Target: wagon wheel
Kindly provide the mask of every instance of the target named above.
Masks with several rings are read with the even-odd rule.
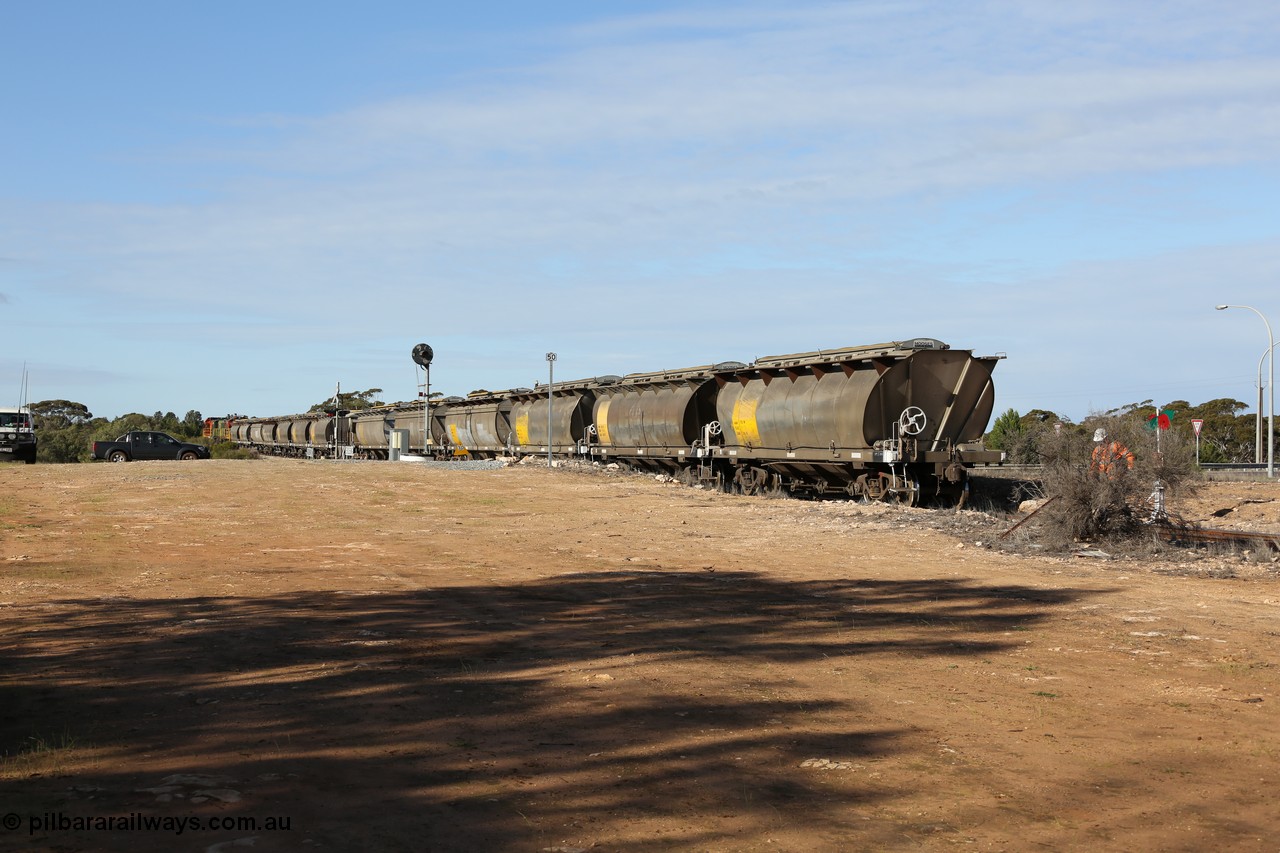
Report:
[[[968,502],[970,487],[968,480],[957,483],[951,482],[926,480],[930,488],[928,493],[921,492],[916,500],[918,504],[944,509],[961,510]]]
[[[909,488],[905,490],[895,487],[893,478],[889,473],[879,472],[869,477],[863,489],[862,496],[863,503],[868,504],[879,502],[896,502],[900,504],[909,506],[914,505],[918,491],[918,485],[914,490]]]
[[[872,499],[870,493],[871,488],[869,476],[865,473],[858,476],[850,486],[850,494],[857,497],[863,505],[872,503]]]
[[[734,481],[740,493],[747,496],[765,493],[769,479],[768,472],[764,469],[752,467],[745,467],[738,470],[734,477]]]
[[[869,503],[888,502],[893,498],[894,493],[891,476],[882,472],[874,475],[869,482],[870,488],[866,494]]]
[[[920,484],[918,479],[910,478],[901,483],[898,488],[890,490],[889,494],[894,498],[899,506],[911,507],[917,505],[920,499]]]

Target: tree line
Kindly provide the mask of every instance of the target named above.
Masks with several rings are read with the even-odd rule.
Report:
[[[1009,463],[1039,464],[1053,439],[1062,435],[1064,430],[1074,434],[1090,434],[1118,421],[1150,430],[1147,444],[1155,445],[1154,417],[1158,411],[1167,415],[1169,429],[1162,432],[1162,437],[1193,447],[1195,442],[1192,420],[1202,419],[1199,460],[1203,463],[1250,463],[1255,462],[1256,416],[1240,414],[1249,404],[1229,398],[1219,398],[1194,406],[1183,400],[1176,400],[1158,407],[1149,399],[1090,415],[1078,423],[1048,410],[1034,409],[1023,415],[1011,408],[996,418],[983,441],[988,448],[1003,450]],[[1265,455],[1266,439],[1266,420],[1264,416],[1262,442]]]
[[[92,442],[113,440],[131,431],[157,431],[166,433],[182,441],[211,445],[214,457],[239,455],[229,444],[222,448],[204,437],[204,416],[198,410],[189,410],[181,419],[173,412],[156,412],[150,416],[139,413],[131,413],[112,419],[94,416],[83,403],[65,400],[47,400],[29,405],[38,438],[37,463],[70,463],[92,461]],[[378,398],[383,389],[374,388],[363,391],[344,393],[337,399],[332,398],[313,405],[309,411],[356,410],[383,404]]]
[[[190,410],[180,419],[175,413],[158,411],[149,416],[139,413],[131,413],[112,419],[94,416],[83,403],[64,400],[48,400],[30,405],[38,440],[37,461],[43,463],[90,462],[92,441],[113,440],[130,431],[161,431],[181,440],[208,444],[203,437],[204,418],[199,411]]]

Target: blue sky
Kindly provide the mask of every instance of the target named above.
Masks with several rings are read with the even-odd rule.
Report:
[[[32,399],[75,399],[100,416],[160,410],[267,415],[302,411],[334,390],[380,387],[389,401],[415,396],[414,343],[434,346],[433,389],[451,393],[529,385],[546,377],[545,351],[557,350],[556,379],[645,371],[927,335],[983,354],[1008,353],[996,372],[997,410],[1047,408],[1073,418],[1134,401],[1233,397],[1251,403],[1267,332],[1251,311],[1214,312],[1214,303],[1252,304],[1280,326],[1280,5],[1242,0],[1230,9],[1198,2],[866,2],[777,4],[726,2],[365,3],[49,2],[3,2],[0,159],[0,399],[17,396],[25,362]]]

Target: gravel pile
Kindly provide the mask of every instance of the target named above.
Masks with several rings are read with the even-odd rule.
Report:
[[[414,464],[426,467],[445,469],[451,471],[482,470],[489,470],[507,467],[511,463],[500,459],[490,460],[472,460],[438,461],[434,460],[424,461],[412,461],[404,460],[406,464]]]

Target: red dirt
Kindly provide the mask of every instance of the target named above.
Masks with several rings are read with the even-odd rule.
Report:
[[[525,468],[465,472],[395,464],[265,461],[4,467],[0,473],[0,821],[16,816],[17,829],[0,828],[0,850],[241,850],[394,850],[1276,850],[1278,833],[1280,566],[1264,554],[1207,556],[1177,563],[1026,556],[990,547],[1009,520],[965,513],[727,496],[639,478]],[[1221,525],[1280,531],[1280,484],[1216,484],[1179,511]],[[92,820],[256,819],[258,827],[175,831],[95,828]],[[269,818],[288,818],[288,830],[263,829]]]

